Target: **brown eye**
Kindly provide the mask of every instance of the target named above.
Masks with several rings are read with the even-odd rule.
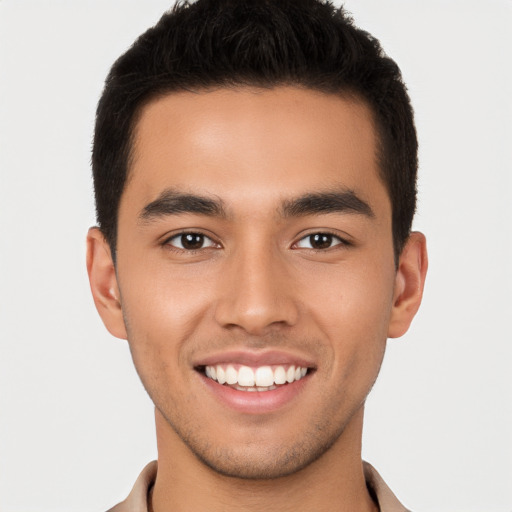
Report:
[[[186,233],[188,234],[181,235],[181,244],[184,249],[192,250],[202,248],[204,241],[204,236],[200,234],[190,233]]]
[[[310,244],[314,249],[326,249],[332,246],[332,242],[333,236],[329,234],[320,233],[309,236]]]
[[[297,244],[297,248],[304,248],[318,250],[325,250],[345,243],[342,239],[336,236],[329,233],[315,233],[302,238]]]
[[[190,232],[188,233],[182,233],[175,236],[170,239],[167,243],[172,246],[184,250],[197,250],[202,249],[206,247],[212,247],[216,244],[208,237],[200,233],[194,233]]]

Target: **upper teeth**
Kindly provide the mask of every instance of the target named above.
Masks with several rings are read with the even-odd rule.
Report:
[[[233,365],[225,365],[205,366],[205,375],[221,384],[237,385],[247,387],[268,387],[287,383],[291,383],[304,377],[307,372],[307,368],[293,365],[288,367],[280,366],[264,366],[253,368],[246,366],[239,366],[238,368]]]

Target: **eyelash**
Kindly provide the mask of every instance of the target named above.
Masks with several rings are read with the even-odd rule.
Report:
[[[181,253],[194,254],[200,251],[204,251],[206,249],[218,248],[221,245],[211,237],[199,231],[183,231],[173,235],[165,240],[162,245],[170,250]],[[205,247],[201,247],[197,249],[187,249],[183,247],[178,247],[174,246],[171,242],[173,240],[178,239],[187,235],[194,235],[198,236],[203,237],[203,244],[207,239],[212,243]]]
[[[195,254],[197,252],[220,247],[220,244],[211,237],[199,231],[185,231],[174,234],[161,244],[170,250],[181,253]],[[316,252],[325,252],[336,247],[341,246],[347,247],[352,245],[349,241],[332,232],[327,230],[312,232],[304,236],[292,245],[292,249],[304,249]],[[187,235],[195,235],[203,238],[203,244],[207,239],[211,243],[205,247],[200,247],[196,249],[187,249],[184,247],[177,247],[170,242],[173,240],[178,239]],[[316,235],[319,235],[332,237],[331,243],[337,240],[337,243],[326,248],[320,249],[312,247],[299,247],[298,244]]]
[[[344,247],[353,245],[347,240],[341,237],[337,234],[331,231],[327,230],[320,231],[315,231],[308,234],[299,239],[300,240],[293,245],[298,246],[299,243],[316,235],[326,235],[332,237],[332,242],[336,241],[338,242],[324,249],[316,249],[312,247],[298,247],[300,250],[300,248],[316,252],[325,252],[335,248],[339,246]]]

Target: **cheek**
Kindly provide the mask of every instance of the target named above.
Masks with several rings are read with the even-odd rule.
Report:
[[[333,353],[332,369],[335,373],[346,377],[356,372],[367,379],[379,370],[384,352],[392,306],[392,300],[394,277],[394,270],[376,268],[372,270],[365,268],[362,272],[353,269],[334,273],[329,280],[324,281],[324,286],[318,286],[313,295],[317,298],[310,303],[311,316],[330,345]]]
[[[170,369],[188,365],[185,356],[190,347],[190,341],[207,315],[210,298],[204,290],[209,288],[195,285],[196,279],[173,274],[167,270],[154,267],[151,273],[142,270],[136,274],[123,276],[121,272],[119,281],[123,313],[128,335],[128,340],[133,359],[138,372],[144,381],[142,373],[146,373],[148,378],[155,378],[163,373],[176,377],[176,372]]]
[[[186,330],[190,328],[207,306],[210,299],[209,294],[210,287],[205,281],[204,276],[199,276],[187,269],[170,270],[169,266],[152,264],[148,269],[141,268],[138,272],[126,273],[126,280],[120,272],[120,286],[123,310],[129,321],[132,331],[139,328],[156,335],[160,331],[166,332],[170,330],[179,336],[182,330]]]
[[[371,261],[364,264],[340,266],[326,269],[322,274],[318,273],[315,280],[309,280],[308,293],[303,299],[308,301],[311,309],[318,318],[320,323],[329,331],[339,331],[347,334],[366,333],[370,336],[373,331],[387,332],[382,325],[387,326],[391,312],[395,274],[394,269],[391,265],[378,265]]]

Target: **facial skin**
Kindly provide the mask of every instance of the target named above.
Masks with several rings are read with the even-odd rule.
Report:
[[[243,89],[171,94],[146,105],[137,124],[133,160],[119,212],[116,270],[102,234],[93,227],[88,236],[88,266],[96,305],[110,333],[128,340],[137,371],[156,408],[159,459],[173,459],[172,468],[187,467],[210,474],[257,480],[289,478],[299,474],[331,474],[337,466],[360,466],[360,442],[364,401],[378,374],[388,337],[401,336],[407,329],[420,303],[426,268],[425,238],[414,232],[396,268],[393,253],[390,200],[377,170],[375,133],[370,110],[360,101],[282,86],[271,90]],[[297,390],[270,404],[243,401],[249,393],[241,390],[224,399],[225,387],[204,376],[204,366],[221,362],[253,366],[291,364],[309,367],[305,379],[286,386]],[[191,234],[197,250],[187,249],[183,231]],[[320,235],[320,245],[311,236]]]

